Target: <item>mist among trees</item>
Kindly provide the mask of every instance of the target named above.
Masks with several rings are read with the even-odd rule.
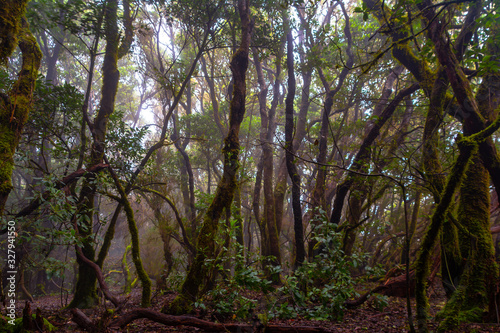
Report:
[[[95,332],[128,325],[141,317],[168,327],[183,325],[210,331],[290,331],[289,319],[297,320],[294,330],[306,332],[329,331],[327,323],[342,323],[345,315],[370,307],[380,312],[398,298],[401,302],[403,329],[413,332],[448,331],[472,323],[487,323],[498,330],[500,297],[498,256],[500,249],[500,163],[498,131],[500,124],[500,14],[498,1],[399,1],[125,0],[1,0],[0,5],[0,237],[1,308],[0,330],[33,329],[52,330],[50,313],[21,314],[26,302],[57,294],[60,308],[82,329]],[[17,325],[8,324],[8,273],[16,271]],[[124,306],[134,291],[138,296],[132,305]],[[95,317],[80,309],[95,309]]]

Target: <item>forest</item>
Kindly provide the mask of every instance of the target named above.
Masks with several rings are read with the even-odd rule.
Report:
[[[51,331],[133,332],[500,332],[500,136],[500,0],[0,0],[0,313],[0,332]]]

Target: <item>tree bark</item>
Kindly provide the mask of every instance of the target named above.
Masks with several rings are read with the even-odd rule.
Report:
[[[312,70],[306,66],[301,66],[302,72],[301,71],[302,83],[301,97],[293,141],[293,151],[298,151],[306,134],[307,115],[309,110],[310,102],[309,94],[312,77]],[[284,200],[287,188],[287,178],[286,151],[285,156],[279,159],[281,160],[279,169],[277,173],[277,178],[274,190],[275,216],[276,222],[278,226],[281,226],[283,218],[283,214]],[[300,55],[301,63],[306,64],[306,57],[303,50],[304,44],[303,34],[299,30]]]

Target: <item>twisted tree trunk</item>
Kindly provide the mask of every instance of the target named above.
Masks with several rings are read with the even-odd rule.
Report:
[[[250,38],[253,24],[249,17],[249,0],[238,0],[238,7],[242,28],[242,34],[240,46],[232,58],[230,66],[234,80],[234,85],[229,117],[229,130],[224,142],[223,152],[224,158],[224,168],[223,175],[219,183],[213,200],[203,218],[203,222],[197,242],[197,254],[186,276],[180,293],[170,305],[166,305],[162,310],[174,314],[182,314],[188,312],[192,309],[192,302],[197,299],[200,290],[203,286],[208,271],[205,265],[206,260],[214,257],[215,245],[215,238],[218,231],[218,225],[224,209],[230,209],[237,183],[236,175],[239,165],[238,159],[240,147],[239,142],[239,129],[245,113],[246,81],[245,81],[249,58],[249,52]]]

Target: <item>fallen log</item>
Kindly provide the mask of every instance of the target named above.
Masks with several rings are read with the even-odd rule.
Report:
[[[352,300],[347,300],[344,304],[346,308],[350,309],[357,308],[367,301],[372,294],[376,293],[387,296],[394,297],[400,297],[402,298],[407,297],[407,287],[406,274],[394,276],[395,270],[391,270],[386,275],[385,282],[382,284],[367,292],[356,299]],[[432,284],[440,266],[440,256],[435,256],[432,271],[428,279],[429,285]],[[410,297],[414,297],[415,293],[415,271],[412,269],[409,273],[410,291]]]
[[[73,316],[72,321],[82,328],[90,332],[95,332],[97,331],[97,327],[81,310],[77,308],[70,309],[70,310]]]

